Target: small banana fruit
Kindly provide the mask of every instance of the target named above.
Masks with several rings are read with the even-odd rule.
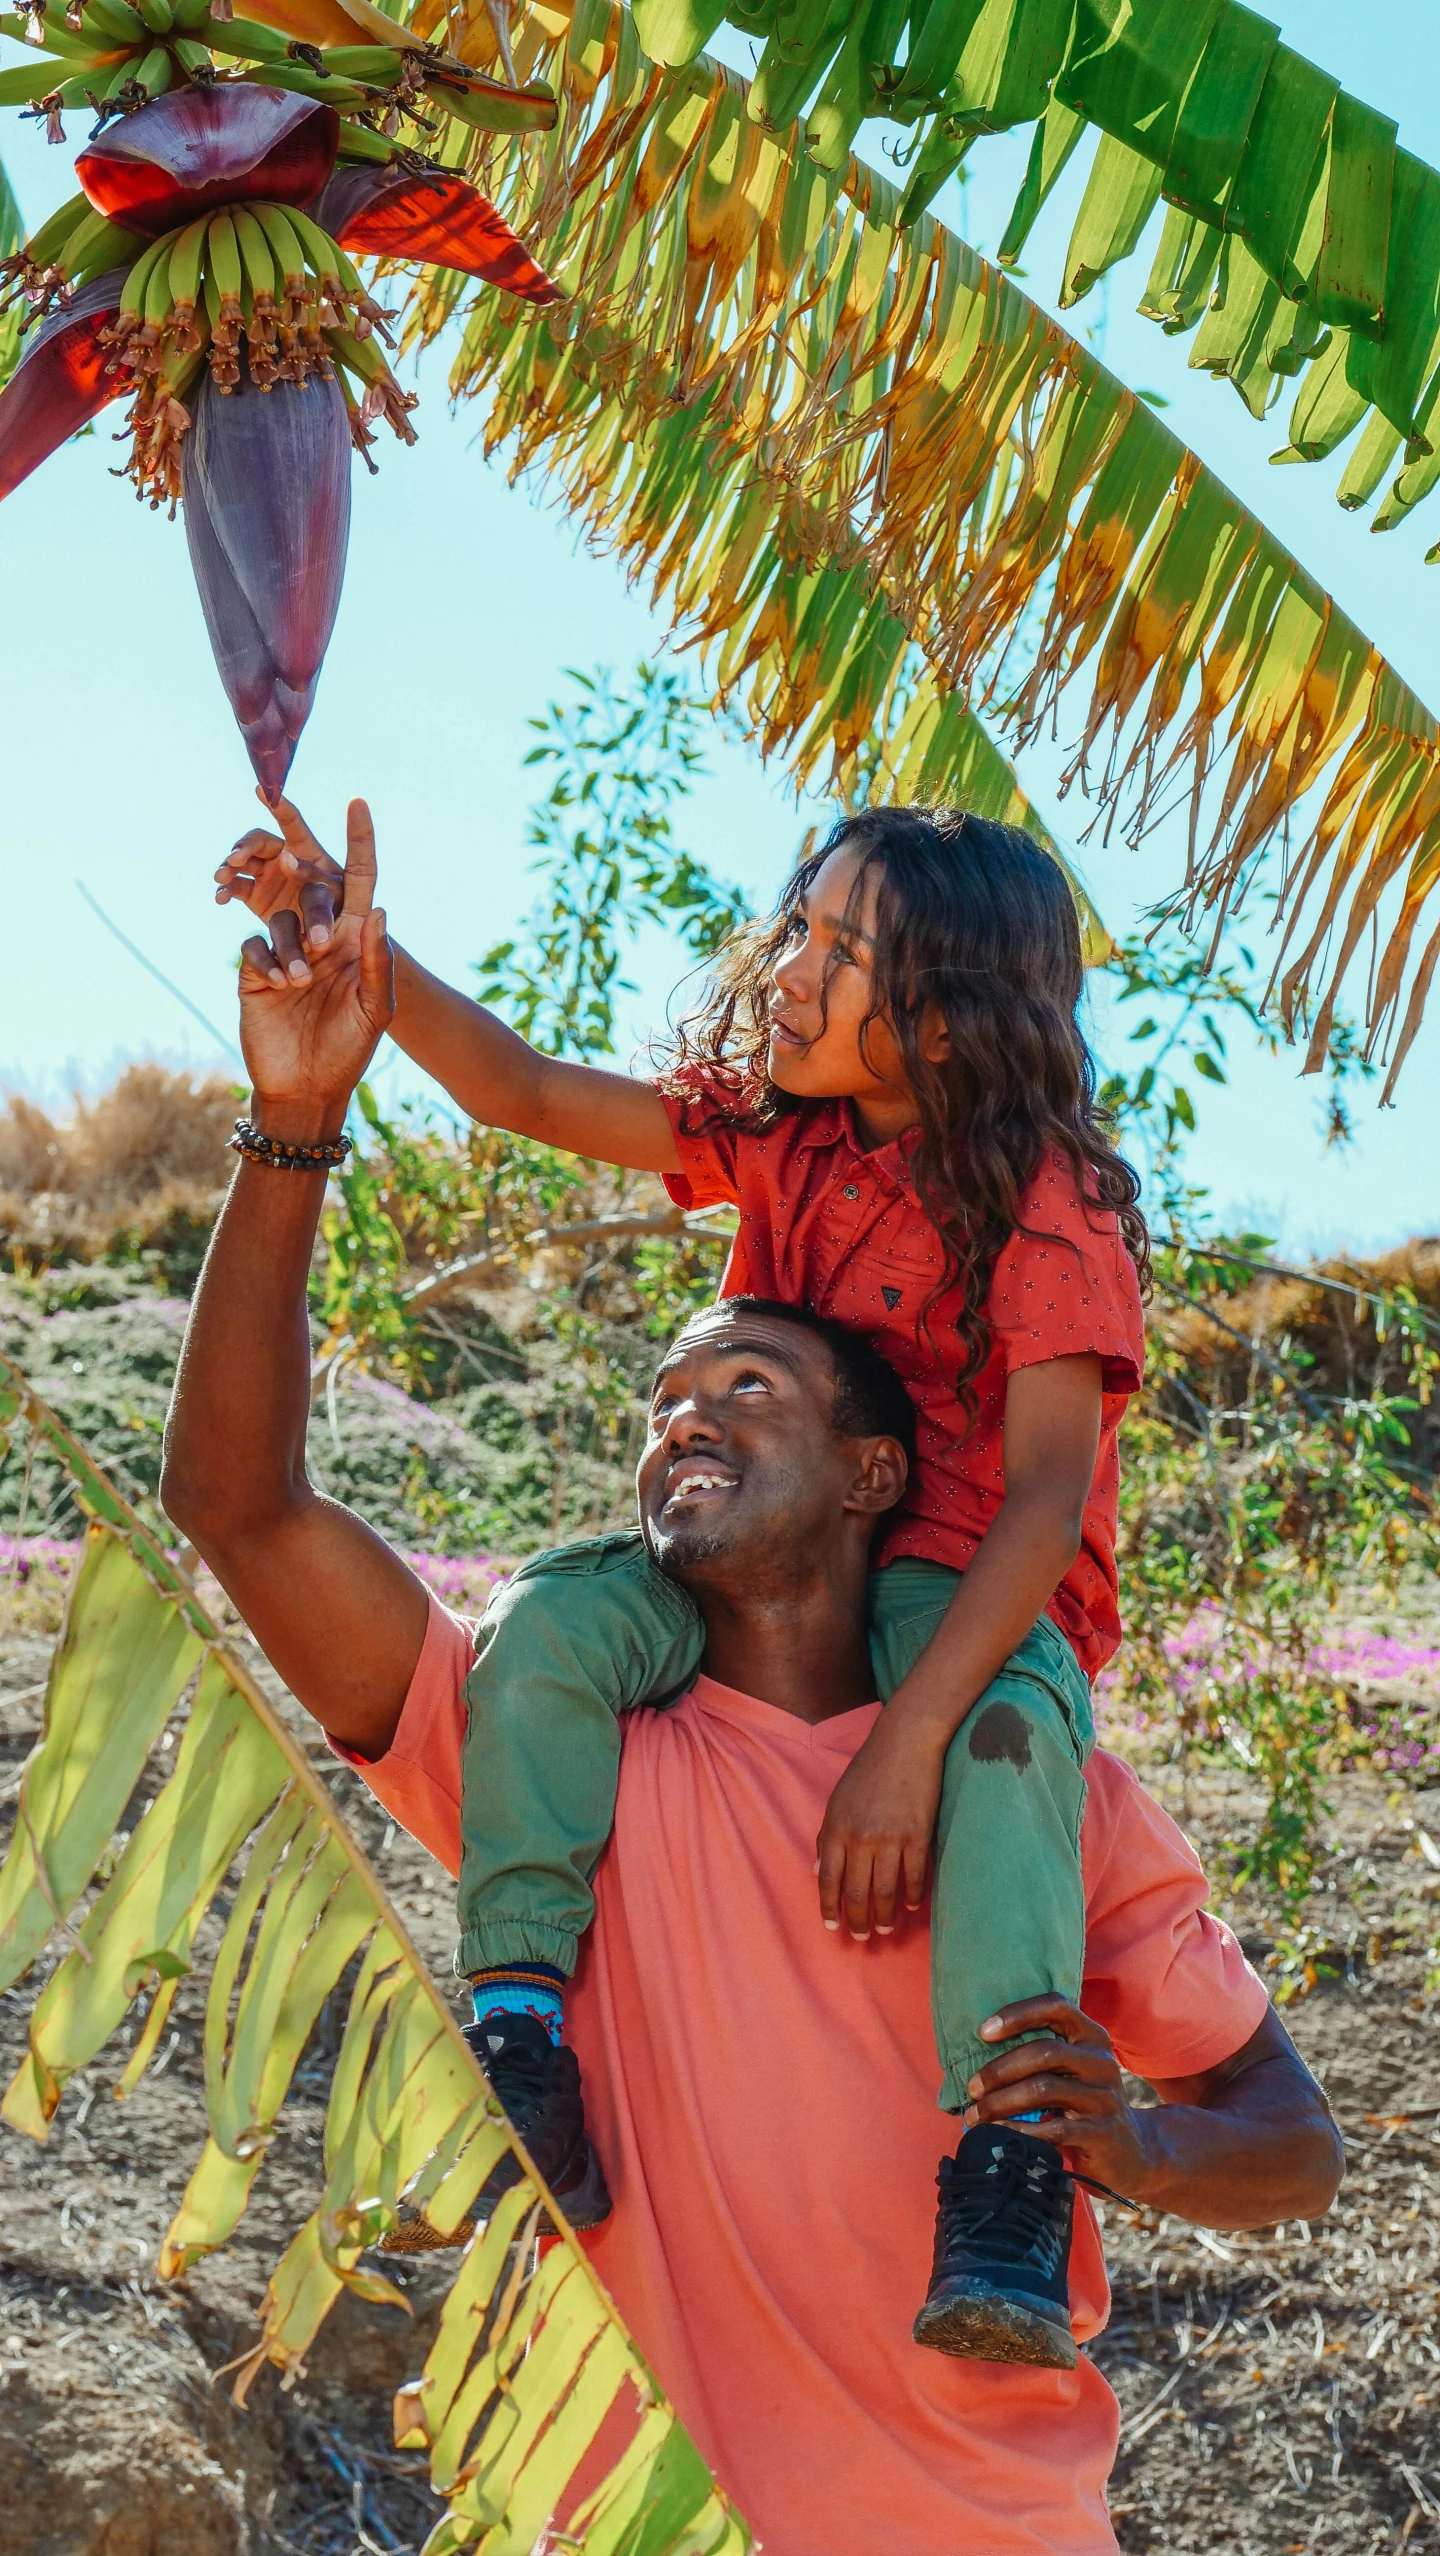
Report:
[[[377,45],[327,47],[322,54],[325,72],[331,76],[375,85],[388,90],[400,79],[404,58],[398,49]]]
[[[268,64],[287,60],[288,39],[280,32],[260,23],[239,17],[223,22],[208,14],[195,22],[212,51],[227,53]]]
[[[218,389],[233,390],[239,380],[238,348],[243,322],[242,301],[243,273],[234,224],[228,212],[221,211],[210,216],[206,244],[207,278],[213,278],[219,309],[212,307],[212,371]]]
[[[230,210],[243,272],[242,304],[251,378],[258,390],[269,391],[277,376],[276,268],[267,235],[251,208],[238,205]]]
[[[126,277],[115,319],[106,333],[103,341],[119,351],[126,346],[130,338],[143,326],[149,281],[156,264],[168,256],[169,239],[163,238],[145,245]]]
[[[202,263],[209,217],[201,217],[179,231],[170,250],[168,270],[172,309],[171,324],[176,348],[185,353],[197,351],[202,343],[202,335],[196,319],[196,304],[199,296]]]
[[[135,66],[133,75],[139,85],[145,89],[148,98],[153,99],[165,93],[173,84],[174,68],[170,52],[163,46],[155,46]]]
[[[314,299],[307,278],[304,250],[286,210],[271,203],[259,203],[252,210],[266,237],[275,270],[281,280],[284,297],[284,319],[290,326],[298,326]]]
[[[129,0],[85,0],[81,26],[88,24],[108,44],[133,46],[144,43],[147,33],[146,24]]]
[[[340,162],[387,165],[395,158],[395,144],[373,129],[342,119],[337,156]]]
[[[64,204],[42,224],[25,244],[23,255],[28,267],[41,275],[51,268],[80,224],[90,217],[92,209],[84,196],[78,193]]]
[[[282,88],[334,108],[343,116],[372,103],[373,93],[369,88],[325,76],[292,59],[272,59],[267,57],[254,71],[243,75],[261,85]]]

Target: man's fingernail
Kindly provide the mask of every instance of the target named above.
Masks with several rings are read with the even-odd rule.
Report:
[[[967,2127],[974,2127],[979,2123],[978,2107],[972,2104],[967,2106],[962,2116],[963,2121]]]
[[[852,1940],[862,1942],[869,1940],[869,1929],[859,1930],[851,1928]]]
[[[984,2021],[980,2027],[981,2035],[992,2035],[999,2034],[1002,2029],[1001,2017],[991,2016]]]
[[[277,966],[268,970],[269,982],[276,987],[283,988],[286,983],[285,975]]]
[[[311,927],[309,935],[312,945],[317,948],[327,946],[331,938],[330,927],[326,924],[318,922]]]
[[[881,1925],[877,1923],[875,1931],[878,1935],[887,1936],[891,1935],[895,1930],[893,1925]]]
[[[286,847],[280,855],[281,866],[293,871],[297,870],[299,866],[298,858],[290,848]]]
[[[839,1931],[839,1921],[827,1918],[823,1921],[826,1931]]]
[[[291,981],[298,984],[310,983],[310,971],[304,960],[296,959],[289,962],[288,973]]]
[[[983,2090],[980,2077],[976,2075],[969,2080],[967,2086],[967,2092],[977,2097]]]

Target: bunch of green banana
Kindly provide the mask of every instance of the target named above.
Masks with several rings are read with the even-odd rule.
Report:
[[[0,32],[59,58],[68,69],[111,67],[122,57],[144,56],[165,41],[196,51],[188,37],[209,15],[209,0],[133,0],[85,0],[62,13],[53,6],[0,16]],[[199,48],[208,58],[208,46]]]
[[[167,504],[172,522],[181,496],[181,444],[193,421],[185,403],[203,371],[204,346],[185,351],[172,344],[157,370],[141,379],[124,423],[131,431],[131,450],[125,473],[133,480],[139,500],[148,497],[153,511]]]
[[[214,74],[210,49],[192,31],[209,18],[210,0],[70,0],[64,11],[36,0],[35,6],[0,17],[0,31],[41,50],[47,58],[0,72],[0,104],[22,105],[45,117],[50,140],[63,140],[62,111],[90,106],[100,112],[143,104],[184,79]]]
[[[58,297],[135,258],[145,244],[139,236],[96,211],[83,194],[77,194],[60,207],[13,255],[0,264],[0,283],[10,288],[0,302],[0,308],[22,297],[41,313]]]
[[[336,363],[361,383],[363,422],[380,413],[409,441],[408,411],[416,400],[400,390],[374,339],[377,330],[388,339],[387,316],[368,293],[353,262],[327,233],[297,207],[258,201],[208,213],[142,247],[125,280],[120,305],[104,337],[113,367],[141,387],[207,354],[217,390],[234,390],[241,378],[241,340],[250,382],[264,392],[282,381],[300,386],[315,373],[328,378]]]

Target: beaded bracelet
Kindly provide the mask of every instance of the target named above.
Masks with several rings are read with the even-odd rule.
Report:
[[[245,1158],[271,1168],[292,1170],[336,1167],[344,1162],[352,1150],[351,1138],[343,1133],[336,1139],[313,1145],[295,1142],[282,1142],[263,1134],[250,1119],[237,1118],[230,1146]]]

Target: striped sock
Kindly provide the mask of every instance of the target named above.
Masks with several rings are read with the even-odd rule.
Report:
[[[497,2011],[529,2015],[543,2024],[553,2045],[562,2040],[564,1975],[558,1968],[541,1962],[487,1967],[470,1976],[475,2021],[482,2022]]]

